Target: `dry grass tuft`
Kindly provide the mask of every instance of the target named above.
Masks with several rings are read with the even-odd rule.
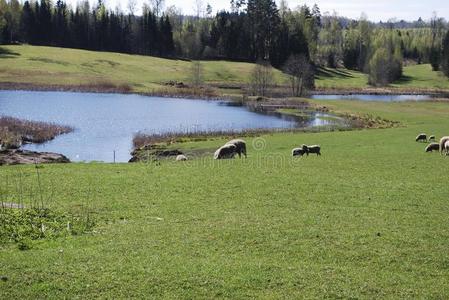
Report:
[[[50,123],[24,120],[16,118],[4,116],[0,116],[0,144],[6,148],[16,148],[20,147],[22,143],[42,143],[53,139],[59,135],[68,133],[74,130],[72,127]]]

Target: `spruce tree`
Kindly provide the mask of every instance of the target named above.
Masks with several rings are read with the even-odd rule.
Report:
[[[441,58],[441,68],[444,74],[448,77],[449,77],[449,31],[448,31],[443,41],[443,48]]]

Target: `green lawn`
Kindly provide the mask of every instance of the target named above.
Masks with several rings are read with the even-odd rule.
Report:
[[[407,89],[407,88],[414,89],[427,89],[431,88],[445,90],[449,90],[449,78],[445,76],[442,72],[433,72],[430,65],[426,64],[427,65],[416,65],[405,67],[402,79],[391,85],[394,87],[402,88]]]
[[[368,79],[367,75],[360,72],[341,68],[335,69],[325,68],[321,68],[317,74],[316,85],[317,88],[326,89],[362,89],[370,87],[367,83]]]
[[[415,134],[423,132],[440,136],[449,134],[449,103],[423,102],[389,103],[345,101],[317,101],[336,111],[376,115],[401,122],[401,127],[389,129],[314,133],[284,133],[262,136],[264,143],[256,150],[252,147],[254,139],[247,139],[250,154],[246,160],[214,161],[209,157],[181,163],[166,160],[159,164],[89,164],[47,165],[40,171],[44,187],[52,187],[55,196],[46,203],[63,211],[77,210],[85,204],[93,210],[97,224],[92,234],[32,242],[30,251],[19,251],[16,244],[0,244],[0,276],[7,276],[7,281],[0,281],[0,299],[47,298],[171,298],[193,299],[229,298],[234,299],[251,298],[354,298],[425,298],[444,299],[449,293],[449,177],[448,172],[449,160],[436,153],[424,153],[425,144],[414,142]],[[303,144],[321,144],[323,156],[295,159],[290,158],[291,148]],[[0,167],[0,177],[12,178],[22,171],[28,184],[33,181],[34,168],[29,166]],[[182,144],[184,148],[214,148],[222,144],[222,139]]]
[[[131,86],[131,91],[152,93],[167,88],[162,84],[172,80],[188,83],[191,64],[187,61],[166,59],[144,56],[48,47],[26,46],[2,46],[0,53],[0,83],[21,83],[42,86],[54,85],[72,87],[107,83],[118,86],[125,84]],[[237,94],[242,92],[237,88],[246,85],[254,64],[237,62],[219,61],[203,61],[205,83],[220,87],[217,91],[222,94]],[[449,79],[445,77],[439,72],[433,72],[428,64],[404,67],[404,78],[389,87],[412,91],[417,90],[444,90],[449,91]],[[370,87],[367,83],[367,75],[360,72],[343,69],[332,69],[324,68],[317,74],[316,87],[322,89],[333,89],[362,90]],[[280,71],[275,70],[276,81],[280,84],[285,84],[285,77]]]

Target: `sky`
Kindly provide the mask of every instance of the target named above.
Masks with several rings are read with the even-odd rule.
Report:
[[[335,10],[338,15],[358,19],[363,11],[371,21],[386,21],[392,18],[399,20],[413,21],[421,17],[425,20],[429,20],[435,10],[438,16],[449,20],[449,3],[445,0],[372,0],[368,1],[354,0],[287,0],[291,9],[299,5],[306,4],[311,7],[316,3],[320,8],[322,14],[326,12],[332,14]],[[165,0],[165,7],[174,5],[182,10],[183,14],[193,14],[195,0]],[[214,12],[224,9],[230,9],[230,0],[201,0],[205,3],[209,3],[212,7]],[[118,4],[124,11],[127,7],[128,0],[105,0],[108,7],[113,8]],[[143,1],[149,2],[150,0],[136,0],[138,8],[142,6]],[[69,3],[76,4],[78,0],[67,0]],[[95,3],[96,0],[89,0]]]

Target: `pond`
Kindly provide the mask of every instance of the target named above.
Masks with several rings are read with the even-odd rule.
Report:
[[[325,94],[318,94],[310,96],[312,99],[329,100],[350,100],[373,101],[381,101],[385,102],[398,101],[418,101],[429,100],[434,97],[431,95],[415,95],[411,94],[393,95],[386,95],[372,94],[374,95],[366,94],[355,94],[347,95]]]
[[[240,107],[225,105],[217,101],[212,101],[151,97],[136,95],[88,93],[12,91],[0,91],[0,114],[29,120],[51,122],[72,126],[76,129],[73,133],[62,135],[44,144],[28,144],[23,147],[28,150],[54,152],[63,154],[73,161],[97,161],[112,162],[115,153],[117,162],[127,162],[131,157],[133,135],[138,132],[153,133],[176,132],[190,132],[198,130],[239,130],[261,128],[288,128],[327,125],[333,122],[324,116],[316,114],[304,120],[297,118],[260,114],[250,111],[245,107]]]

